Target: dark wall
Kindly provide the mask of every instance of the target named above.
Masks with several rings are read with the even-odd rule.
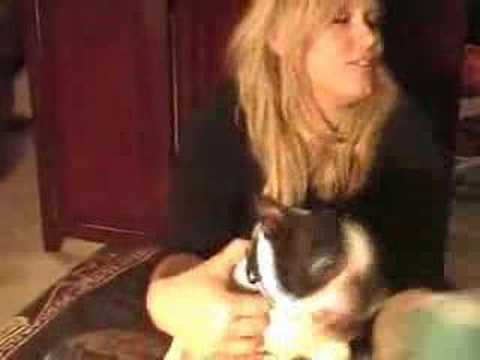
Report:
[[[453,151],[454,147],[455,130],[458,116],[457,99],[459,95],[461,68],[467,25],[465,0],[402,0],[386,0],[387,10],[387,16],[385,30],[386,57],[397,78],[409,94],[415,97],[418,102],[422,104],[431,116],[436,136]]]
[[[468,27],[467,42],[476,44],[480,45],[480,0],[467,0],[467,7]]]

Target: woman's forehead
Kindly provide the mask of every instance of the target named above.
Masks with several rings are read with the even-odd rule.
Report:
[[[323,0],[330,5],[330,8],[339,9],[347,9],[345,10],[357,9],[359,8],[368,12],[377,11],[383,8],[382,1],[378,0]]]

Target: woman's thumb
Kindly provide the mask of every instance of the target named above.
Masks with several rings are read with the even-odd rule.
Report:
[[[236,238],[227,245],[212,259],[219,270],[227,276],[229,275],[228,270],[233,268],[238,263],[247,255],[248,250],[250,247],[250,241],[244,239]]]

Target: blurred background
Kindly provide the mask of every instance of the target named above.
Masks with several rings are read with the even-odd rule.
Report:
[[[189,1],[132,1],[2,0],[0,4],[0,254],[0,324],[18,312],[73,267],[86,259],[102,247],[111,245],[132,246],[161,239],[165,210],[162,206],[168,186],[168,166],[178,145],[178,124],[194,108],[208,101],[224,75],[220,59],[228,32],[241,10],[243,1],[209,0],[208,4]],[[429,1],[390,1],[392,27],[387,30],[388,55],[392,58],[392,66],[398,70],[400,81],[423,101],[435,120],[438,136],[454,153],[455,197],[452,210],[449,246],[446,252],[448,274],[460,288],[480,287],[480,118],[480,1],[433,0]]]

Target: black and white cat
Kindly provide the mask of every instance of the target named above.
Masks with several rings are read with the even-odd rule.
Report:
[[[351,360],[350,346],[342,332],[352,324],[357,324],[368,319],[382,302],[385,294],[380,284],[377,272],[377,259],[372,237],[364,226],[336,210],[326,207],[309,210],[292,207],[285,207],[268,198],[262,197],[256,203],[257,222],[252,233],[252,245],[248,254],[235,268],[232,274],[233,281],[243,290],[259,292],[271,302],[270,322],[264,334],[265,359],[273,358],[280,360],[302,359],[323,360]],[[339,336],[326,335],[323,339],[313,335],[313,314],[325,314],[325,326],[333,328]],[[165,360],[182,360],[182,345],[175,338]],[[207,354],[202,354],[197,360],[211,359]]]
[[[257,202],[258,220],[252,235],[253,244],[249,255],[236,267],[233,278],[243,288],[261,292],[271,302],[270,323],[264,335],[267,354],[277,359],[321,359],[338,360],[351,358],[349,343],[342,339],[342,331],[349,328],[349,323],[359,323],[367,320],[381,303],[385,293],[380,286],[377,270],[377,259],[373,240],[367,229],[358,222],[334,209],[324,207],[311,210],[283,207],[271,200],[263,198]],[[313,338],[313,324],[312,313],[323,313],[330,315],[325,325],[338,325],[338,338],[326,336],[323,342]],[[334,323],[328,324],[334,314]]]

